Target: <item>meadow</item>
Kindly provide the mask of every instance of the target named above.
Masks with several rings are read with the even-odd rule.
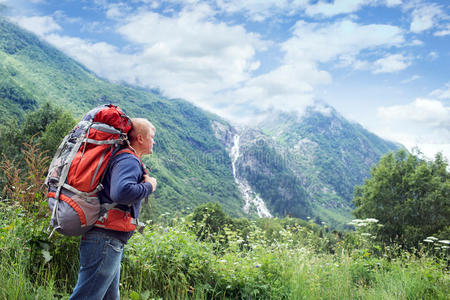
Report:
[[[325,226],[319,226],[311,222],[291,218],[250,220],[228,218],[217,204],[207,204],[195,209],[191,214],[169,218],[164,214],[148,224],[142,234],[135,234],[124,252],[121,287],[122,299],[359,299],[448,299],[450,281],[448,261],[448,241],[425,239],[420,249],[406,250],[399,246],[377,244],[373,236],[365,232],[368,226],[380,226],[371,220],[361,220],[356,232],[329,232]],[[6,199],[1,199],[0,207],[0,299],[67,299],[75,283],[78,269],[78,238],[69,238],[57,234],[49,240],[47,230],[47,217],[39,215],[39,209],[32,213]]]

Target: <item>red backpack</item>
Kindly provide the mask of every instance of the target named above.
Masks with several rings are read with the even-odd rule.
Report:
[[[52,212],[51,223],[54,228],[52,232],[57,231],[65,235],[73,236],[82,234],[92,228],[99,218],[101,207],[98,197],[98,193],[103,187],[101,182],[111,157],[117,153],[123,144],[127,144],[127,133],[131,130],[132,124],[130,118],[117,106],[111,104],[98,107],[89,111],[68,135],[64,139],[56,152],[49,168],[48,174],[45,182],[48,187],[48,203]],[[124,231],[131,231],[135,228],[127,226]],[[107,211],[115,206],[111,204]],[[117,214],[112,212],[107,214]]]

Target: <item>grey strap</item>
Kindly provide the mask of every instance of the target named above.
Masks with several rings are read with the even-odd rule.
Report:
[[[83,139],[83,142],[100,145],[110,144],[111,145],[115,144],[119,144],[123,143],[124,139],[125,138],[121,138],[113,140],[100,140],[102,141],[86,138],[88,139]]]
[[[72,186],[68,184],[63,184],[63,188],[64,188],[75,194],[82,196],[88,199],[88,200],[92,200],[97,199],[96,194],[103,189],[103,185],[99,184],[96,189],[89,193],[80,191]]]
[[[57,212],[58,208],[59,200],[56,199],[55,202],[54,207],[52,213],[51,220],[56,219],[56,225],[49,235],[49,239],[51,238],[53,234],[57,229],[61,228],[59,218],[59,216]]]
[[[117,207],[117,203],[103,203],[101,206],[107,210],[109,210],[115,207],[116,205]]]
[[[105,124],[106,123],[93,122],[91,127],[97,130],[99,130],[103,132],[115,134],[122,134],[123,132],[109,125]]]
[[[58,158],[59,158],[62,151],[62,150],[66,144],[66,143],[70,136],[70,134],[69,134],[67,135],[66,135],[55,153],[55,154],[49,167],[49,173],[50,173],[52,169],[53,169]],[[46,185],[48,185],[49,179],[50,179],[49,176],[47,176],[44,183]]]
[[[103,162],[105,156],[107,152],[111,152],[113,147],[112,144],[109,148],[104,150],[101,156],[95,171],[90,184],[91,187],[94,183],[95,179],[97,176],[99,170]],[[102,177],[103,179],[103,176]]]
[[[66,160],[66,164],[64,166],[62,170],[59,178],[58,187],[56,192],[55,199],[59,199],[59,195],[62,187],[64,185],[68,175],[70,166],[81,145],[83,141],[83,139],[79,138],[74,146],[71,151]],[[87,128],[83,130],[82,134],[83,136],[86,132]]]

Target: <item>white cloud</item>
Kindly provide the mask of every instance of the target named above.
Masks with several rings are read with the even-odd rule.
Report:
[[[169,18],[146,10],[124,19],[116,29],[125,39],[129,40],[132,51],[126,51],[105,42],[96,43],[81,39],[62,35],[56,33],[60,28],[51,17],[27,18],[20,19],[22,26],[27,26],[45,39],[101,76],[114,81],[124,81],[129,83],[152,88],[160,88],[165,95],[171,97],[181,97],[191,101],[204,108],[215,111],[214,95],[223,91],[235,89],[251,78],[251,74],[260,64],[255,58],[256,51],[263,51],[270,43],[262,40],[257,34],[248,33],[243,26],[238,25],[230,26],[214,19],[215,12],[204,4],[191,9],[186,9]],[[43,26],[35,26],[37,20]]]
[[[289,62],[309,60],[319,62],[325,62],[333,60],[342,55],[355,56],[363,50],[369,50],[382,47],[400,46],[404,41],[403,33],[400,28],[389,25],[380,25],[376,24],[368,25],[360,25],[350,20],[342,20],[332,24],[307,23],[303,21],[298,21],[294,28],[294,36],[286,42],[282,44],[282,49],[287,52],[285,60]]]
[[[443,12],[439,6],[435,4],[426,3],[426,4],[421,5],[414,9],[412,13],[412,20],[410,26],[410,31],[416,33],[420,33],[424,31],[428,30],[434,27],[442,16]]]
[[[263,0],[265,1],[257,0],[215,0],[216,4],[219,9],[229,14],[240,13],[245,13],[250,19],[254,21],[261,22],[274,15],[279,14],[292,14],[302,9],[307,6],[308,0]]]
[[[187,9],[168,17],[149,11],[142,11],[138,14],[123,19],[117,30],[125,39],[129,40],[133,53],[126,53],[121,49],[106,43],[95,43],[76,38],[53,34],[45,35],[46,39],[103,77],[116,81],[125,81],[129,83],[152,88],[158,87],[167,97],[181,97],[191,101],[204,108],[214,111],[214,95],[220,91],[234,89],[251,78],[250,73],[259,67],[259,63],[255,58],[255,52],[264,50],[268,43],[255,34],[249,33],[241,25],[230,26],[214,19],[214,12],[204,4],[191,9]]]
[[[397,6],[402,4],[402,0],[385,0],[385,2],[386,6],[390,7]]]
[[[339,61],[337,65],[335,66],[340,67],[352,67],[356,70],[369,70],[371,66],[370,62],[366,60],[363,60],[357,59],[355,55],[343,54],[338,57]]]
[[[402,0],[335,0],[330,3],[330,1],[320,0],[314,4],[309,4],[313,1],[305,0],[220,0],[215,1],[218,8],[223,11],[230,14],[237,13],[245,13],[248,17],[254,21],[262,22],[268,18],[281,14],[292,15],[300,13],[304,11],[307,15],[316,17],[319,16],[330,17],[341,14],[347,14],[356,12],[364,6],[370,5],[375,6],[384,6],[393,7],[401,4]]]
[[[314,104],[314,87],[321,84],[326,84],[331,82],[331,76],[327,72],[318,70],[314,63],[304,61],[298,64],[283,65],[268,73],[258,76],[247,81],[243,87],[230,92],[225,95],[224,100],[231,99],[239,103],[244,103],[252,109],[257,108],[262,111],[271,109],[275,107],[280,110],[287,111],[297,110],[301,112],[308,105]]]
[[[246,104],[248,109],[253,108],[260,110],[268,110],[275,108],[282,110],[295,110],[302,112],[305,106],[313,104],[316,97],[316,88],[321,85],[329,84],[332,80],[331,76],[327,71],[320,69],[320,64],[329,62],[338,59],[341,65],[350,64],[353,68],[366,69],[371,68],[370,62],[359,60],[355,58],[362,50],[372,50],[399,45],[404,42],[402,31],[397,27],[385,25],[360,25],[349,20],[342,20],[332,24],[307,23],[300,20],[293,29],[293,36],[280,46],[284,54],[282,65],[267,73],[245,81],[242,87],[229,91],[225,94],[215,96],[235,103]],[[228,112],[232,114],[232,110]]]
[[[386,120],[396,120],[418,122],[418,123],[427,124],[432,127],[439,127],[446,124],[446,127],[450,127],[450,107],[446,107],[443,103],[437,100],[418,98],[413,102],[406,105],[401,105],[386,107],[379,107],[378,112],[379,116]]]
[[[408,67],[411,63],[408,58],[405,57],[401,54],[389,54],[382,58],[381,58],[374,62],[374,68],[373,72],[374,74],[385,73],[390,73],[400,71]]]
[[[40,36],[44,36],[44,35],[52,32],[59,31],[62,29],[54,20],[51,16],[34,16],[30,17],[16,17],[11,19],[22,27]]]
[[[450,24],[448,24],[445,26],[440,30],[435,32],[434,35],[437,36],[446,36],[450,35]]]
[[[358,10],[363,6],[373,1],[369,0],[336,0],[331,3],[327,1],[320,1],[313,5],[308,6],[306,9],[306,14],[312,16],[321,15],[327,17],[331,17],[336,15],[350,13],[354,12]]]
[[[125,16],[131,9],[126,3],[120,2],[118,3],[113,3],[109,4],[106,12],[106,16],[109,18],[114,19],[118,19]]]
[[[437,89],[431,92],[430,95],[430,96],[439,98],[440,99],[450,99],[450,82],[449,82],[441,89]]]
[[[259,63],[254,57],[257,50],[263,50],[267,44],[258,35],[248,32],[241,26],[236,25],[230,26],[221,22],[215,22],[213,18],[214,13],[207,5],[199,5],[192,9],[182,11],[177,15],[171,18],[152,12],[146,11],[126,19],[126,23],[118,28],[118,32],[131,42],[137,44],[141,49],[139,53],[139,63],[134,70],[144,83],[160,86],[170,97],[182,97],[194,101],[202,101],[210,98],[211,94],[218,90],[230,88],[250,78],[250,73],[259,67]]]
[[[412,46],[420,46],[424,45],[424,42],[420,40],[416,39],[415,39],[409,44]]]
[[[51,16],[60,24],[68,23],[71,24],[80,24],[84,23],[83,19],[80,17],[71,17],[67,15],[64,11],[60,10],[57,10],[53,12]]]
[[[424,99],[418,98],[414,102],[404,105],[399,105],[387,107],[380,107],[377,112],[378,116],[382,122],[382,126],[374,131],[378,134],[385,137],[402,143],[410,149],[417,146],[429,157],[433,157],[437,152],[441,151],[450,160],[450,107],[437,100],[431,99]]]
[[[430,60],[436,60],[439,56],[440,55],[436,52],[434,51],[430,51],[432,52],[428,53],[427,58]]]
[[[305,11],[307,15],[312,16],[318,16],[331,17],[342,14],[347,14],[356,12],[364,6],[382,6],[393,7],[402,4],[402,0],[336,0],[332,1],[320,0],[318,2],[312,5],[308,5]]]
[[[401,83],[405,84],[419,79],[422,77],[418,75],[413,75],[413,76],[401,81]]]
[[[131,83],[139,83],[134,70],[137,64],[137,57],[133,55],[121,54],[117,48],[104,42],[95,43],[89,42],[79,38],[74,38],[65,36],[61,36],[57,34],[51,34],[44,37],[47,41],[63,51],[90,69],[95,71],[100,76],[111,80],[124,81]]]

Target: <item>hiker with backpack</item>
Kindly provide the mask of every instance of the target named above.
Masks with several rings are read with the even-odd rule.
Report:
[[[70,236],[81,236],[80,251],[80,268],[78,280],[70,299],[119,299],[120,264],[124,245],[128,242],[137,227],[143,225],[138,220],[142,199],[146,198],[156,189],[157,183],[156,179],[149,176],[147,169],[141,160],[142,156],[152,154],[156,129],[147,119],[139,118],[131,119],[117,106],[109,104],[97,107],[88,112],[64,139],[57,150],[51,163],[45,182],[48,188],[48,201],[51,212],[51,224],[53,228],[50,237],[56,232]]]
[[[124,245],[134,233],[132,229],[136,227],[122,219],[123,224],[95,226],[83,235],[80,246],[80,269],[78,280],[70,299],[120,299],[119,287],[120,273],[120,264]],[[146,174],[140,159],[144,155],[151,154],[154,143],[155,128],[147,119],[132,119],[132,128],[128,135],[131,148],[126,147],[111,158],[109,167],[106,171],[102,184],[105,188],[99,193],[100,203],[116,204],[115,208],[131,213],[131,217],[137,219],[140,211],[141,200],[155,190],[157,184],[156,179]]]

